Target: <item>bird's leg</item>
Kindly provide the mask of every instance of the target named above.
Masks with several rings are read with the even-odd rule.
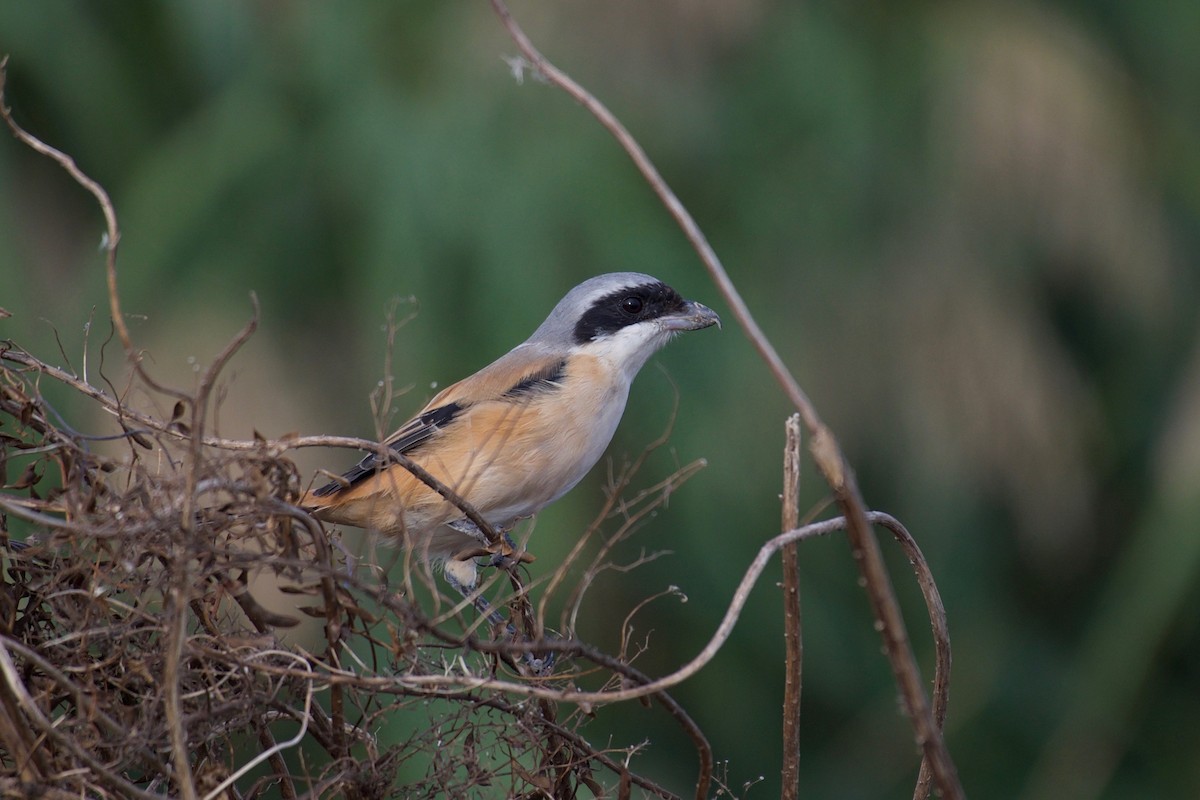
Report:
[[[529,641],[529,637],[519,632],[515,626],[501,615],[485,597],[474,594],[478,584],[478,574],[475,557],[491,555],[487,565],[508,568],[533,559],[525,553],[518,553],[512,539],[505,530],[502,547],[487,547],[483,551],[475,550],[465,552],[446,561],[443,568],[447,582],[462,595],[471,600],[476,609],[494,625],[503,625],[506,633],[514,639]],[[535,675],[548,674],[556,660],[553,652],[540,655],[528,651],[522,655],[521,662]],[[483,539],[482,532],[466,519],[450,524],[454,529],[476,538]]]
[[[498,626],[503,625],[506,634],[515,640],[529,641],[528,637],[519,632],[515,626],[501,615],[483,595],[474,595],[477,585],[475,565],[471,560],[467,561],[447,561],[444,570],[445,578],[452,587],[466,598],[471,600],[477,611],[486,617],[489,622]],[[542,654],[526,652],[522,654],[521,661],[532,674],[540,676],[549,674],[556,660],[556,655],[553,651]],[[461,579],[469,574],[472,579],[468,582]],[[469,564],[469,569],[463,569],[464,563]]]
[[[492,623],[497,625],[502,624],[506,625],[509,633],[515,635],[516,631],[500,614],[484,596],[478,595],[472,597],[477,587],[477,573],[472,559],[467,561],[447,561],[444,568],[444,575],[450,586],[472,602],[475,608]],[[462,580],[469,574],[469,581]]]
[[[340,536],[335,537],[329,537],[330,544],[341,553],[345,560],[345,573],[347,577],[352,577],[355,573],[358,563],[358,559],[356,555],[352,553],[342,540]]]

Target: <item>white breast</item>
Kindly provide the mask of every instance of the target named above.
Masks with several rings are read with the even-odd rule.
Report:
[[[531,414],[528,440],[525,446],[509,450],[510,457],[501,474],[494,476],[506,484],[521,486],[520,491],[488,509],[484,514],[492,524],[506,525],[514,519],[529,516],[565,494],[582,480],[603,455],[611,441],[625,409],[630,385],[629,379],[608,361],[592,358],[575,358],[564,380],[563,389],[541,396],[527,412]]]

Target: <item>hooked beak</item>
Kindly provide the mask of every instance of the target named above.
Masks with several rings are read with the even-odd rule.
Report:
[[[715,325],[720,329],[721,323],[720,318],[713,310],[695,301],[686,301],[683,311],[660,318],[660,322],[663,328],[671,332],[698,330]]]

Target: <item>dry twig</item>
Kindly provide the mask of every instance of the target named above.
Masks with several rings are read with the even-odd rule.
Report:
[[[794,800],[798,797],[800,748],[799,744],[803,651],[797,544],[791,543],[782,547],[782,584],[784,608],[785,678],[783,709],[783,741],[782,788],[781,797],[785,800]],[[799,524],[799,503],[801,433],[798,416],[792,415],[786,422],[784,461],[784,482],[782,500],[782,521],[784,532],[797,528]]]

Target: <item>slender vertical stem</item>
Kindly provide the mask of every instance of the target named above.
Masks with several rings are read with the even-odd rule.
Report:
[[[782,730],[783,746],[781,800],[797,800],[799,788],[799,770],[800,750],[799,745],[803,646],[797,544],[792,542],[782,546],[785,662],[785,675]],[[799,510],[798,497],[801,469],[801,428],[799,414],[793,414],[785,421],[786,441],[784,455],[784,482],[782,500],[782,532],[799,528]]]
[[[171,588],[166,610],[170,625],[166,639],[166,653],[162,679],[165,687],[164,708],[170,739],[170,747],[177,795],[184,800],[197,800],[197,794],[190,761],[190,754],[181,696],[181,671],[183,651],[187,638],[187,605],[186,598],[190,582],[189,567],[186,557],[180,556],[171,567],[173,584]]]

